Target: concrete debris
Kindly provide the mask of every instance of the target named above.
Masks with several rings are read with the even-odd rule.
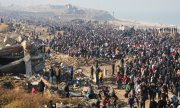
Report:
[[[6,44],[5,46],[12,46],[10,44]]]
[[[10,38],[6,36],[4,39],[4,43],[6,44],[13,45],[17,43],[15,39],[11,38]]]
[[[30,55],[26,55],[23,59],[26,63],[27,62],[31,59]]]
[[[18,35],[17,41],[19,42],[23,42],[24,40],[28,40],[26,39],[28,38],[22,35],[20,35],[19,37]]]
[[[34,70],[35,72],[39,72],[43,70],[45,66],[44,63],[39,63],[38,65],[34,66]]]
[[[33,76],[29,77],[27,75],[28,80],[31,81],[37,81],[39,78],[37,76]]]
[[[9,55],[11,55],[13,58],[12,54],[17,53],[19,53],[23,51],[23,47],[21,45],[17,44],[16,45],[6,46],[1,47],[0,50],[0,55],[1,57]]]
[[[17,76],[13,76],[12,78],[17,80],[21,80],[21,78]]]
[[[31,49],[31,43],[28,41],[24,41],[20,44],[22,45],[24,49],[29,50]]]
[[[34,86],[37,86],[39,82],[38,81],[34,81],[30,83]]]
[[[70,97],[82,97],[83,96],[82,93],[80,93],[70,92],[69,95],[70,93]]]

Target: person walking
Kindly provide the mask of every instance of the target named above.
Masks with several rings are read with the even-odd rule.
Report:
[[[90,72],[90,77],[93,81],[94,77],[93,79],[94,72],[94,69],[92,65],[90,70],[91,74]]]
[[[31,93],[32,91],[32,95],[34,95],[36,92],[36,90],[33,86]]]
[[[112,77],[114,75],[115,65],[113,62],[112,67]]]
[[[104,77],[106,77],[108,72],[109,71],[105,69],[107,68],[104,68],[103,73]]]
[[[128,95],[131,90],[131,87],[129,82],[125,87],[125,98],[128,98]]]
[[[95,62],[96,70],[99,66],[99,61],[97,59]]]
[[[67,83],[64,89],[65,93],[65,95],[68,99],[70,95],[69,92],[69,84]]]
[[[72,65],[70,68],[70,72],[71,80],[73,79],[74,70]]]
[[[49,81],[51,84],[52,86],[53,83],[54,71],[52,66],[49,71]]]
[[[139,108],[145,108],[145,98],[144,94],[140,91],[140,94],[138,94],[138,104]]]
[[[119,72],[120,74],[120,66],[119,64],[116,68],[117,75]]]
[[[60,79],[61,71],[59,66],[58,65],[55,69],[56,82],[58,88],[58,84],[60,83]]]
[[[131,94],[128,99],[128,103],[130,106],[130,108],[133,108],[134,106],[134,98]]]
[[[116,80],[117,78],[117,88],[120,89],[122,84],[121,78],[120,74],[118,74]]]
[[[44,94],[44,91],[45,83],[41,80],[39,83],[39,90],[43,97]]]
[[[99,85],[99,74],[100,70],[99,66],[96,70],[96,84]]]
[[[103,82],[103,74],[102,69],[99,73],[99,82],[102,86]]]

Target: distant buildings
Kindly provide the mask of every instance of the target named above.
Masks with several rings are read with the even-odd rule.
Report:
[[[171,26],[167,27],[164,27],[158,28],[159,33],[177,33],[178,31],[177,27],[175,26]]]

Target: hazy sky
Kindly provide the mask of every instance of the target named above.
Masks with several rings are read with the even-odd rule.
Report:
[[[113,10],[115,13],[115,17],[121,18],[132,19],[142,20],[146,21],[157,22],[170,23],[180,25],[180,0],[0,0],[1,5],[8,5],[12,4],[25,5],[47,4],[56,4],[58,5],[67,4],[69,3],[78,6],[88,8],[100,9],[109,11],[112,15]]]

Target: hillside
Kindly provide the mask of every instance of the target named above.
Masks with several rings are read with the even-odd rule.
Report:
[[[40,17],[40,20],[42,16],[43,17],[47,19],[47,18],[51,17],[59,19],[64,19],[68,20],[77,19],[101,20],[105,21],[106,20],[111,20],[115,19],[111,14],[106,11],[100,10],[90,9],[82,8],[69,4],[67,5],[40,5],[32,6],[22,7],[14,5],[13,5],[6,7],[0,7],[2,8],[0,12],[1,12],[0,14],[3,14],[3,12],[8,11],[5,13],[9,12],[14,13],[18,13],[19,16],[24,16],[29,17],[33,16]],[[20,15],[21,14],[23,15]]]

